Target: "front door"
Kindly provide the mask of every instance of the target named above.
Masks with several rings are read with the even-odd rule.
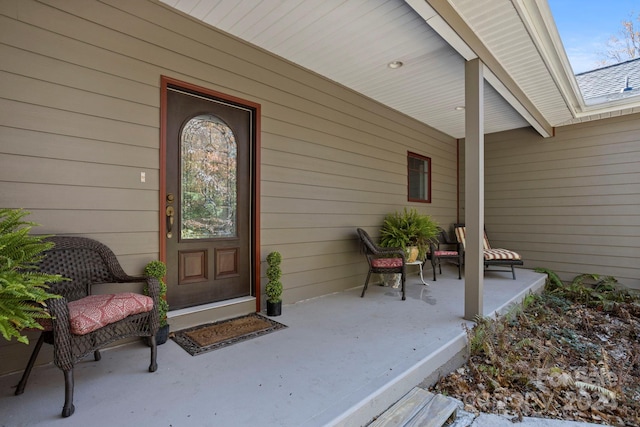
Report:
[[[166,85],[166,189],[164,209],[167,274],[167,300],[171,309],[181,308],[248,296],[252,294],[252,177],[252,151],[254,110],[189,89]]]

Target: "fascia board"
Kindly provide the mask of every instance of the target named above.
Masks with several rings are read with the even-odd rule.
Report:
[[[514,5],[535,45],[546,64],[549,71],[568,107],[574,117],[584,110],[585,104],[562,42],[551,11],[547,2],[524,0],[511,0]]]
[[[531,101],[472,30],[448,0],[404,0],[428,22],[430,20],[437,24],[432,28],[467,60],[478,58],[484,63],[491,80],[487,80],[514,109],[544,137],[549,137],[553,135],[553,128]]]

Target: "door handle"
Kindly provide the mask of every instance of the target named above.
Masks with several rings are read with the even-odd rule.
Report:
[[[167,238],[172,238],[172,229],[174,221],[174,207],[172,206],[167,206],[166,209],[166,215],[168,219],[168,223]]]

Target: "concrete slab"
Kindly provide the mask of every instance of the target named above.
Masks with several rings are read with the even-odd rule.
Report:
[[[371,285],[364,298],[360,298],[361,287],[283,307],[283,315],[275,319],[289,328],[198,356],[191,356],[171,340],[158,348],[158,372],[147,373],[148,349],[143,344],[133,343],[103,352],[100,363],[88,359],[78,364],[75,370],[75,414],[67,419],[59,418],[64,396],[62,373],[52,365],[35,368],[23,396],[13,396],[13,388],[20,378],[18,373],[0,377],[0,426],[101,426],[105,425],[138,426],[156,425],[173,426],[277,426],[286,427],[325,426],[359,426],[367,424],[465,347],[463,293],[465,280],[457,280],[457,270],[445,265],[443,275],[426,287],[417,274],[411,274],[407,284],[407,301],[401,301],[399,290]],[[488,272],[485,278],[484,297],[485,315],[504,309],[530,291],[543,285],[545,276],[528,270],[518,269],[518,280],[512,280],[509,273]]]

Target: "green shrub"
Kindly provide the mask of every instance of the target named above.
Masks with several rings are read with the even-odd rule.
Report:
[[[275,251],[267,255],[266,261],[268,265],[266,273],[268,280],[265,291],[267,296],[267,300],[272,303],[277,303],[282,301],[281,297],[283,288],[280,281],[281,275],[280,262],[281,264],[282,257],[280,253]]]
[[[61,297],[47,292],[47,283],[56,283],[64,280],[61,276],[40,273],[37,269],[36,264],[43,256],[43,252],[53,247],[53,242],[43,242],[44,236],[36,236],[30,235],[31,228],[39,224],[22,220],[29,212],[22,210],[0,209],[0,332],[6,340],[10,341],[15,338],[22,343],[29,344],[28,338],[20,332],[26,328],[44,329],[37,320],[51,318],[43,303],[48,299]]]
[[[158,307],[160,326],[161,327],[168,325],[167,318],[167,314],[169,307],[166,297],[167,287],[163,279],[165,277],[167,270],[165,263],[161,261],[157,260],[148,263],[145,267],[144,272],[145,276],[156,278],[159,282],[160,288],[159,303]],[[148,293],[146,287],[145,288],[145,293]]]
[[[420,214],[416,209],[410,209],[404,208],[404,212],[397,212],[388,214],[385,218],[381,230],[381,245],[384,247],[399,247],[405,249],[409,246],[417,246],[419,249],[419,258],[423,259],[429,247],[429,243],[436,238],[439,232],[438,224],[429,216]]]

